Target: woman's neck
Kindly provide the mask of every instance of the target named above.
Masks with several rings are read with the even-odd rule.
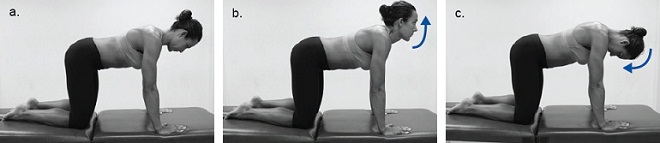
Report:
[[[169,30],[163,34],[161,38],[161,42],[163,45],[167,45],[171,43],[169,42],[171,42],[173,38],[172,38],[173,36],[171,35],[175,34],[171,31]]]
[[[385,26],[385,28],[388,34],[389,39],[392,44],[398,42],[401,38],[399,34],[396,33],[399,33],[398,30],[393,28],[394,27]]]

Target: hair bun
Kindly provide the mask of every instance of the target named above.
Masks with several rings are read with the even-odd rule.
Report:
[[[644,36],[648,33],[647,32],[644,28],[640,27],[632,27],[631,30],[633,34],[643,37]]]
[[[190,10],[186,9],[185,11],[184,9],[176,19],[179,21],[184,21],[191,20],[192,18],[192,12]]]
[[[379,11],[382,17],[385,18],[389,18],[390,16],[390,6],[388,6],[384,4],[380,6]]]

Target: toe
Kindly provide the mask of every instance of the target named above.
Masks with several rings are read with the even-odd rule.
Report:
[[[624,129],[629,127],[630,125],[630,123],[628,122],[621,122],[621,125]]]
[[[179,133],[183,132],[188,128],[186,126],[182,125],[178,125],[177,128],[177,132]]]
[[[409,127],[408,127],[404,127],[401,129],[405,132],[409,132],[413,129]]]

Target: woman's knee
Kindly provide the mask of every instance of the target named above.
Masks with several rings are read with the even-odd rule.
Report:
[[[294,113],[292,121],[292,127],[297,128],[306,129],[311,128],[314,126],[316,117],[316,114],[308,114],[304,115],[296,114]]]
[[[292,122],[292,127],[297,128],[304,129],[308,129],[313,127],[314,125],[314,120],[308,120],[304,121],[296,121]]]
[[[530,124],[534,122],[536,110],[532,111],[527,111],[523,113],[517,112],[514,113],[514,120],[513,118],[514,123],[526,125]]]
[[[85,129],[89,127],[89,124],[80,122],[76,123],[68,122],[69,126],[68,126],[69,128],[80,129]]]

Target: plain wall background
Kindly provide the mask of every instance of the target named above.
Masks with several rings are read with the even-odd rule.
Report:
[[[525,0],[492,1],[478,0],[449,0],[447,4],[447,56],[447,97],[447,101],[458,101],[470,96],[476,91],[480,91],[487,96],[512,94],[511,77],[509,59],[509,52],[512,45],[518,38],[532,33],[547,34],[554,34],[588,21],[599,21],[614,29],[628,29],[632,26],[640,26],[646,28],[648,33],[645,38],[646,50],[635,60],[622,60],[615,57],[606,57],[604,61],[604,82],[606,94],[606,104],[643,104],[658,109],[658,63],[658,43],[660,23],[658,17],[660,4],[654,0],[589,0],[579,1],[561,0],[557,1]],[[563,104],[578,104],[589,105],[588,90],[588,66],[576,64],[544,70],[544,86],[541,106]],[[622,68],[633,61],[635,66],[642,64],[647,59],[649,47],[654,49],[649,64],[631,74]],[[456,10],[461,10],[465,18],[456,18],[454,14]]]
[[[165,50],[161,53],[158,63],[158,77],[157,81],[160,95],[160,107],[183,107],[194,106],[203,108],[213,112],[213,60],[214,40],[213,0],[192,0],[188,1],[170,0],[160,0],[102,1],[98,0],[48,1],[27,0],[29,1],[3,1],[0,7],[3,11],[0,17],[0,96],[0,107],[8,108],[24,102],[30,97],[35,97],[41,101],[67,99],[66,80],[64,64],[64,55],[69,46],[78,40],[87,37],[106,37],[124,34],[129,30],[136,27],[147,25],[153,25],[165,31],[170,27],[182,10],[189,9],[193,12],[193,18],[199,20],[203,26],[203,38],[196,46],[182,53],[170,53]],[[99,71],[100,86],[96,110],[136,108],[141,109],[145,108],[142,96],[141,71],[131,68],[103,70]],[[10,17],[6,15],[12,7],[19,13],[19,17]]]
[[[332,1],[323,0],[301,1],[286,0],[282,1],[249,1],[229,0],[224,2],[223,10],[224,48],[224,77],[223,105],[238,105],[256,95],[260,96],[264,99],[272,99],[291,98],[291,78],[289,58],[292,47],[304,38],[315,36],[330,37],[342,36],[362,28],[375,25],[383,25],[378,8],[383,4],[391,5],[394,1],[350,1],[346,0]],[[387,108],[424,108],[436,112],[437,78],[436,71],[437,52],[436,1],[407,1],[416,7],[419,16],[418,29],[409,42],[401,40],[393,45],[386,66],[386,78]],[[369,71],[358,70],[346,70],[324,71],[325,79],[323,100],[321,111],[332,109],[369,109]],[[428,17],[432,25],[429,26],[426,40],[423,46],[415,50],[410,47],[418,44],[422,38],[424,26],[419,25],[425,16]],[[232,18],[232,9],[237,10],[243,18]]]

